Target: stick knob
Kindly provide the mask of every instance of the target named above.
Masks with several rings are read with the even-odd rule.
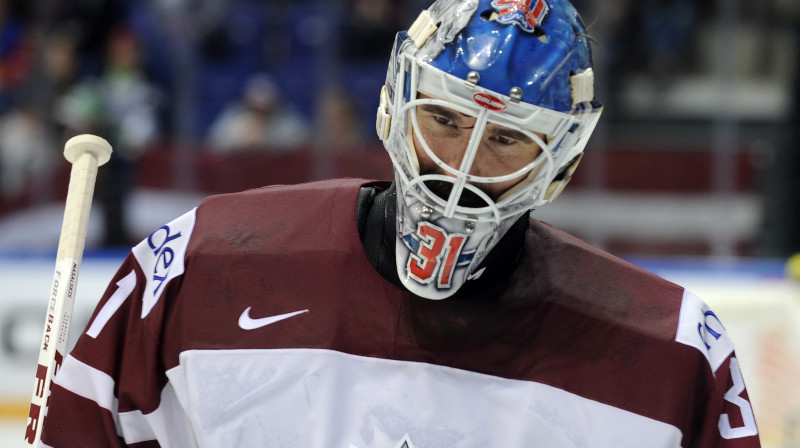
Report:
[[[98,162],[98,167],[109,161],[112,151],[111,145],[104,138],[89,134],[82,134],[71,138],[65,144],[64,156],[70,163],[74,163],[83,155],[88,153],[94,155]]]

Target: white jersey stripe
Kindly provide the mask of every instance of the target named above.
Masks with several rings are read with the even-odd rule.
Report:
[[[80,396],[93,401],[99,406],[111,412],[115,422],[117,433],[121,434],[117,413],[118,407],[118,401],[114,394],[115,382],[112,377],[101,371],[82,362],[71,356],[67,356],[54,379],[54,383]]]
[[[138,411],[120,412],[119,417],[121,430],[121,434],[127,444],[131,444],[156,439],[155,435],[143,413]]]
[[[58,385],[80,396],[91,400],[101,407],[111,412],[114,419],[118,435],[124,438],[127,444],[132,444],[150,440],[158,440],[162,448],[185,448],[197,446],[193,441],[185,436],[193,432],[171,385],[167,384],[162,391],[159,407],[149,414],[144,414],[140,411],[131,411],[118,413],[118,400],[114,395],[114,381],[106,374],[81,362],[73,357],[67,356],[55,380]]]
[[[115,412],[118,406],[116,397],[114,395],[114,388],[115,382],[109,375],[76,359],[69,355],[64,361],[55,378],[54,382],[60,386],[78,395],[93,401],[103,408],[110,411]]]

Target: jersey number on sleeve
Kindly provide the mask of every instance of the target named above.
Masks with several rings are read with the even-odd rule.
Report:
[[[752,408],[749,402],[739,395],[745,390],[744,381],[736,358],[731,358],[730,363],[730,370],[733,383],[731,387],[724,395],[724,399],[738,407],[744,422],[744,426],[732,428],[728,414],[721,414],[718,425],[721,436],[726,439],[733,439],[756,435],[758,432]]]
[[[123,304],[133,291],[137,282],[135,271],[131,270],[126,276],[116,283],[117,288],[102,308],[100,309],[90,327],[86,330],[86,335],[96,339],[101,331],[116,312]]]

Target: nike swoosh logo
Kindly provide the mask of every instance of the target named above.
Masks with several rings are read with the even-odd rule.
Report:
[[[245,330],[251,330],[260,328],[274,323],[300,314],[307,313],[309,309],[284,314],[255,319],[250,316],[251,307],[248,307],[241,315],[238,321],[238,325]]]

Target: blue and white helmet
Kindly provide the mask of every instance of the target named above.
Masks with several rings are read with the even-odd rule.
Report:
[[[409,30],[397,34],[380,100],[376,129],[393,161],[397,191],[397,268],[401,280],[412,293],[432,300],[450,297],[469,280],[480,276],[479,264],[518,218],[535,207],[553,200],[563,189],[577,165],[603,108],[595,99],[590,48],[583,23],[574,7],[566,0],[438,0],[420,15]],[[505,137],[492,136],[495,129],[537,146],[534,154],[491,170],[481,170],[481,162],[493,151],[504,151]],[[442,155],[440,138],[461,137],[457,158]]]

